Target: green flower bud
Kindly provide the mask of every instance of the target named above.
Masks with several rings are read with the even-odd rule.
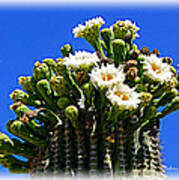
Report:
[[[65,81],[64,77],[60,76],[52,76],[51,80],[50,81],[50,86],[55,93],[56,91],[57,96],[62,96],[67,95],[69,94],[67,82]]]
[[[35,92],[35,83],[32,78],[33,77],[27,76],[28,77],[22,76],[20,77],[19,78],[19,82],[17,83],[21,84],[23,89],[27,92],[31,93]]]
[[[44,61],[41,61],[47,65],[49,69],[49,73],[50,75],[48,76],[52,77],[55,70],[55,68],[56,62],[51,58],[47,58],[43,60]]]
[[[146,57],[142,54],[140,54],[137,58],[138,61],[145,61]]]
[[[118,67],[120,63],[121,62],[125,59],[126,53],[127,52],[126,49],[125,42],[121,39],[115,39],[112,43],[114,55],[114,63],[116,67]]]
[[[59,61],[56,65],[55,70],[56,74],[59,75],[63,76],[67,68],[66,67],[63,63],[64,62]]]
[[[32,131],[26,124],[21,121],[17,120],[10,120],[6,125],[6,127],[8,131],[16,136],[17,136],[22,139],[34,145],[41,146],[45,146],[46,142],[47,141],[37,136],[36,134],[32,133]]]
[[[106,28],[101,30],[101,35],[103,39],[106,46],[107,56],[109,58],[113,58],[114,57],[113,53],[112,40],[114,39],[114,35],[112,31],[111,30],[111,29]]]
[[[142,92],[140,93],[141,95],[142,104],[145,106],[149,104],[152,98],[152,94],[146,92]]]
[[[41,104],[42,103],[38,100],[35,100],[34,97],[26,93],[19,89],[17,89],[11,93],[10,98],[15,102],[20,101],[24,103],[25,105],[34,106],[40,106]]]
[[[65,115],[71,122],[73,127],[76,128],[79,126],[79,122],[78,118],[79,116],[79,112],[77,107],[73,105],[68,106],[65,110]]]
[[[148,91],[147,85],[146,87],[144,84],[137,84],[136,87],[136,91],[139,92],[146,91],[144,92]]]
[[[39,63],[38,60],[35,64],[35,66],[33,70],[33,76],[36,81],[43,79],[49,79],[50,78],[50,74],[48,66],[46,63]]]
[[[71,45],[69,44],[64,45],[61,49],[61,52],[64,57],[69,57],[69,54],[73,54],[73,50]]]
[[[52,92],[50,87],[50,83],[46,80],[43,79],[43,80],[38,81],[36,85],[37,89],[40,94],[44,99],[47,103],[47,104],[51,106],[53,105]]]
[[[90,83],[85,83],[84,85],[83,83],[82,89],[86,98],[88,104],[90,105],[91,103],[94,92],[94,86]]]
[[[15,111],[15,112],[18,118],[19,117],[20,118],[21,117],[26,113],[31,111],[28,107],[20,102],[17,102],[12,105],[10,107],[11,110]]]
[[[57,102],[57,106],[61,109],[65,109],[70,103],[71,102],[69,98],[67,97],[60,97]]]

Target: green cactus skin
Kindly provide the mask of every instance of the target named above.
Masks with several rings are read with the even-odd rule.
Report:
[[[113,39],[112,46],[113,44],[114,59],[114,63],[116,67],[118,67],[121,61],[122,62],[125,58],[126,54],[127,50],[126,52],[126,46],[125,42],[121,39],[115,39],[114,41]]]
[[[113,32],[109,29],[106,28],[101,30],[101,35],[104,41],[106,47],[107,55],[108,58],[114,58],[113,49],[112,45],[112,41],[114,38]]]
[[[128,22],[126,26],[124,21],[119,21],[110,28],[105,28],[100,31],[100,25],[92,21],[92,24],[77,36],[85,39],[92,45],[96,52],[99,61],[94,66],[87,69],[72,69],[64,64],[65,59],[59,58],[56,61],[51,58],[42,59],[42,63],[36,61],[32,76],[20,76],[19,83],[24,91],[16,89],[10,96],[14,103],[10,108],[15,112],[16,118],[7,122],[7,130],[19,139],[14,138],[10,139],[6,134],[0,133],[0,164],[9,169],[11,173],[29,173],[33,179],[37,177],[41,177],[45,178],[49,175],[53,177],[73,177],[77,179],[82,179],[86,176],[99,178],[106,177],[112,180],[119,176],[140,178],[154,176],[157,178],[164,178],[164,166],[162,163],[162,153],[159,136],[160,120],[169,114],[179,109],[179,75],[170,63],[171,80],[162,82],[155,81],[144,73],[143,63],[150,54],[148,48],[139,51],[137,45],[133,43],[137,30]],[[121,65],[126,75],[130,68],[136,68],[137,75],[132,80],[126,77],[124,83],[139,93],[141,101],[136,108],[123,109],[114,105],[107,97],[108,88],[101,90],[98,86],[94,86],[90,76],[91,72],[96,65],[100,67],[104,64],[106,66],[113,63],[116,69]],[[74,50],[70,44],[66,44],[61,49],[61,54],[65,57],[70,57]],[[27,159],[27,161],[23,161],[13,156],[18,155]],[[163,110],[159,111],[160,106],[165,106]],[[127,101],[126,96],[122,100]]]

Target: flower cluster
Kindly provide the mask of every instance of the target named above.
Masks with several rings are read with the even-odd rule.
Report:
[[[85,22],[85,25],[80,24],[76,27],[73,29],[74,36],[77,37],[83,37],[86,30],[89,30],[91,28],[96,27],[100,28],[105,22],[104,21],[101,17],[96,17],[98,18],[94,18],[89,20]]]
[[[92,66],[98,64],[96,63],[100,61],[96,54],[97,53],[91,53],[84,51],[78,51],[74,53],[76,54],[74,55],[70,54],[69,57],[65,57],[64,60],[64,64],[69,67],[75,69],[83,69],[88,68]]]

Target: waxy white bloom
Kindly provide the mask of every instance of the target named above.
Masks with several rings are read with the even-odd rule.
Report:
[[[158,81],[162,83],[160,84],[163,84],[165,80],[166,82],[170,81],[173,75],[173,74],[170,70],[170,65],[166,64],[168,63],[163,63],[160,57],[159,59],[155,54],[151,54],[150,56],[146,56],[144,63],[143,61],[144,74],[146,75],[155,81]]]
[[[91,19],[85,22],[85,25],[89,27],[93,26],[94,25],[98,25],[100,28],[104,23],[105,25],[105,21],[101,18],[103,17],[98,17]]]
[[[91,26],[96,26],[100,27],[105,23],[103,19],[101,17],[98,17],[91,19],[85,22],[85,25],[80,24],[76,27],[73,29],[74,38],[75,37],[81,37],[83,36],[83,32],[87,29],[93,27]]]
[[[64,60],[64,64],[68,67],[80,69],[78,68],[88,68],[90,66],[94,65],[99,61],[101,60],[97,57],[96,53],[91,53],[84,51],[79,51],[77,52],[76,50],[75,55],[70,54],[69,57],[65,57]]]
[[[90,75],[91,79],[92,84],[93,83],[95,87],[99,87],[103,89],[104,88],[111,88],[114,84],[121,83],[125,80],[125,75],[123,71],[123,66],[119,66],[118,68],[114,67],[114,65],[113,64],[109,64],[106,66],[102,65],[101,68],[97,67],[95,67],[92,71]]]
[[[140,28],[136,26],[136,25],[135,21],[133,24],[132,21],[127,19],[127,20],[124,21],[125,26],[130,29],[135,29],[133,30],[138,31]]]
[[[142,96],[133,89],[135,88],[131,88],[127,85],[121,83],[117,85],[113,87],[114,88],[108,90],[106,94],[107,97],[111,102],[114,106],[118,106],[119,108],[123,110],[130,109],[136,109],[141,101],[140,97]]]

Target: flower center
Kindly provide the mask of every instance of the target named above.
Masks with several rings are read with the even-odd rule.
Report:
[[[115,92],[114,94],[121,98],[124,102],[125,101],[129,100],[129,97],[125,94],[121,92]]]
[[[152,64],[152,70],[158,74],[162,72],[161,71],[160,67],[159,67],[154,64]]]
[[[113,79],[114,79],[113,75],[108,73],[107,74],[103,74],[102,77],[103,81],[109,81]]]

